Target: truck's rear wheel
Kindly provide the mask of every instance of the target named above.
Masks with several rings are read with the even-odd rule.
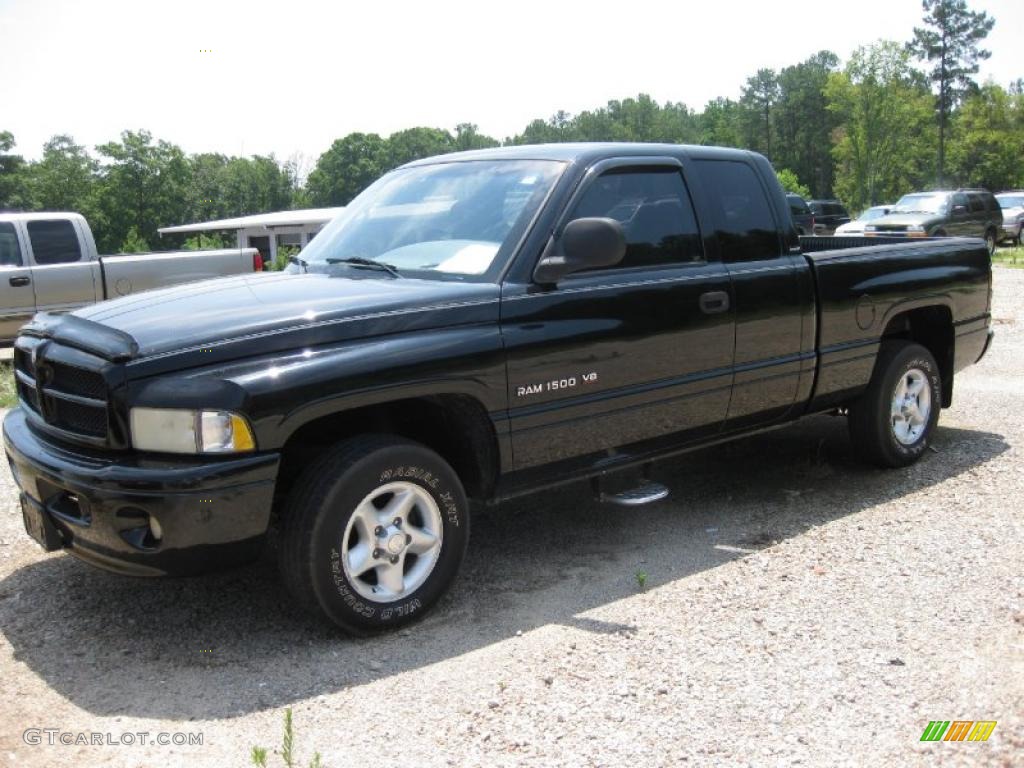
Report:
[[[902,467],[915,462],[926,450],[938,419],[942,400],[941,377],[934,356],[923,346],[907,341],[895,340],[882,342],[871,381],[865,391],[849,408],[848,426],[855,451],[865,460],[883,467]]]
[[[283,516],[280,565],[285,584],[299,604],[357,635],[399,627],[422,616],[441,596],[454,580],[464,555],[468,539],[468,505],[458,476],[440,456],[423,445],[399,438],[371,435],[345,441],[304,471],[296,483]]]

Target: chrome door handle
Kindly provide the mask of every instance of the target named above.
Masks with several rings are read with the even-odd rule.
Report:
[[[725,312],[729,309],[730,305],[729,295],[724,291],[711,291],[700,295],[699,300],[700,310],[706,314],[713,314]]]

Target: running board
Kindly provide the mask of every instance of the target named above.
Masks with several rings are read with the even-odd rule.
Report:
[[[634,488],[614,494],[604,492],[602,488],[602,476],[594,477],[591,481],[592,490],[595,498],[598,502],[630,507],[641,506],[661,500],[667,497],[671,491],[664,485],[650,480],[651,465],[648,463],[643,466],[641,484]]]
[[[649,482],[636,488],[615,494],[599,493],[597,498],[599,502],[629,507],[645,505],[664,499],[669,495],[669,490],[665,485]]]

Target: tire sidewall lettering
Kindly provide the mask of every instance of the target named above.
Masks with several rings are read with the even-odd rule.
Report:
[[[451,485],[449,467],[429,468],[420,462],[382,462],[378,460],[366,468],[372,473],[344,487],[337,487],[326,494],[323,503],[332,510],[321,522],[313,565],[314,579],[320,586],[321,604],[328,613],[337,613],[342,623],[362,625],[366,629],[381,628],[407,622],[425,612],[444,592],[458,568],[468,533],[468,510],[460,487]],[[341,539],[357,502],[353,501],[388,483],[397,481],[412,482],[422,487],[432,496],[440,511],[443,535],[442,551],[433,571],[417,589],[393,603],[375,603],[360,596],[346,576],[342,562]]]

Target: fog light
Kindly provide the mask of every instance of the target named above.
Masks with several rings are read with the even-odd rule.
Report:
[[[156,541],[162,540],[162,529],[159,522],[155,516],[149,515],[149,528],[151,537]]]

